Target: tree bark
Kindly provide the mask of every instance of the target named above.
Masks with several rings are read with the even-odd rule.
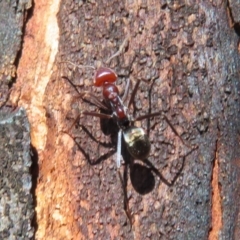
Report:
[[[32,163],[30,155],[30,136],[29,123],[24,109],[20,108],[13,111],[8,102],[10,93],[9,89],[13,83],[16,77],[16,67],[20,53],[22,36],[21,35],[27,10],[31,7],[31,1],[0,1],[0,90],[0,214],[1,218],[0,225],[0,239],[32,239],[34,235],[34,229],[32,225],[32,221],[34,216],[34,208],[32,192],[32,178],[30,172]]]
[[[26,25],[22,54],[17,71],[18,77],[11,94],[11,101],[26,108],[31,126],[31,142],[38,154],[38,182],[35,192],[37,201],[36,210],[38,228],[36,234],[36,239],[220,239],[237,239],[239,235],[239,143],[238,139],[239,123],[239,38],[235,27],[231,28],[232,17],[231,6],[223,1],[154,1],[150,2],[138,1],[53,1],[47,3],[39,0],[35,2],[33,15]],[[117,173],[115,158],[117,128],[95,117],[82,117],[79,124],[72,126],[76,117],[83,110],[98,111],[96,107],[81,99],[70,81],[75,85],[80,92],[89,91],[102,99],[101,89],[92,86],[94,71],[88,68],[77,68],[65,61],[80,65],[97,67],[101,65],[114,69],[118,75],[117,85],[122,93],[129,78],[133,84],[141,80],[140,86],[135,99],[135,116],[156,112],[164,113],[186,144],[173,131],[167,122],[161,116],[139,122],[135,125],[143,127],[148,134],[152,145],[148,162],[135,161],[135,164],[129,164],[129,158],[123,154],[125,164],[120,171],[126,185],[127,197],[124,197],[124,190]],[[129,38],[120,55],[107,64],[107,59],[117,52],[127,36]],[[132,226],[123,208],[127,199]]]

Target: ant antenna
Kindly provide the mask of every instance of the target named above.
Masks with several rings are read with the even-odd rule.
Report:
[[[120,55],[121,53],[122,55],[123,50],[128,46],[129,42],[130,35],[128,35],[124,40],[120,47],[119,46],[119,50],[110,57],[106,62],[107,65],[110,63],[112,59]]]
[[[107,65],[109,65],[109,64],[113,58],[114,58],[120,55],[121,53],[122,55],[123,50],[127,47],[129,43],[130,35],[128,34],[119,48],[119,50],[110,57],[108,59],[106,62]],[[90,65],[78,65],[70,61],[61,61],[58,63],[67,63],[72,65],[76,68],[82,69],[85,68],[90,68],[94,70],[96,70],[96,68]]]
[[[90,65],[79,65],[72,63],[74,62],[68,61],[62,61],[58,63],[68,63],[72,65],[76,68],[82,69],[85,68],[90,68],[94,70],[96,70],[95,67],[94,67]]]

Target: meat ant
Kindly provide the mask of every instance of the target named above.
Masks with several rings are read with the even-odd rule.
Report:
[[[93,86],[98,88],[102,88],[103,101],[100,101],[94,94],[87,92],[79,93],[81,99],[90,99],[90,102],[100,109],[112,113],[108,114],[102,112],[82,111],[81,115],[97,117],[101,119],[113,119],[118,128],[117,140],[116,163],[118,171],[121,165],[122,142],[124,142],[126,148],[132,159],[136,159],[144,161],[162,180],[163,177],[154,167],[147,159],[150,153],[151,145],[148,136],[143,129],[144,128],[134,126],[134,122],[149,119],[153,117],[162,116],[167,123],[183,144],[192,149],[196,147],[189,146],[178,133],[169,120],[161,111],[157,112],[151,113],[134,118],[129,112],[130,107],[134,104],[134,100],[141,81],[139,79],[136,83],[131,94],[130,99],[127,105],[124,104],[129,90],[130,80],[127,82],[123,97],[120,96],[119,90],[115,83],[116,83],[118,77],[114,70],[106,67],[100,67],[97,69],[91,66],[87,66],[77,65],[69,61],[61,61],[61,63],[67,63],[79,68],[90,68],[95,70],[95,74]],[[127,196],[123,180],[119,171],[118,172],[124,191],[124,205],[125,211],[132,226],[131,214],[129,212],[127,201]],[[78,121],[80,117],[80,114],[75,120],[67,132],[67,134]],[[120,50],[107,60],[108,64],[112,58],[120,54]],[[176,176],[170,184],[166,179],[162,181],[170,186],[177,178]],[[67,79],[70,83],[72,85],[71,81]]]

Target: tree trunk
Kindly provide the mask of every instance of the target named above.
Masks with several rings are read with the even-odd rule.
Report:
[[[125,1],[47,1],[36,1],[32,16],[26,26],[23,49],[17,72],[18,77],[11,94],[12,102],[26,108],[31,127],[31,141],[38,154],[38,183],[35,190],[36,206],[37,239],[238,239],[239,233],[239,143],[238,139],[239,121],[239,53],[237,24],[232,13],[231,4],[226,5],[225,1]],[[135,82],[141,81],[135,100],[134,108],[128,110],[138,116],[159,111],[168,118],[173,128],[161,117],[155,117],[137,122],[147,133],[151,142],[151,151],[147,161],[135,160],[133,164],[123,148],[123,157],[125,163],[120,170],[123,181],[122,185],[118,174],[115,158],[118,127],[96,117],[82,116],[79,123],[74,124],[74,119],[83,111],[98,111],[94,105],[81,99],[78,92],[89,91],[102,100],[101,89],[93,86],[94,70],[86,67],[78,68],[73,64],[97,67],[101,65],[114,69],[118,75],[117,85],[121,93],[125,89],[127,80],[131,79],[130,96]],[[108,59],[116,53],[120,48],[122,52],[108,63]],[[125,211],[126,204],[130,209]]]

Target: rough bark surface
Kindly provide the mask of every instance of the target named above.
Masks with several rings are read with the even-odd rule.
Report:
[[[30,134],[29,123],[27,119],[26,112],[22,108],[14,110],[7,105],[9,97],[9,88],[13,83],[16,76],[16,65],[21,48],[22,38],[22,30],[24,25],[24,21],[27,10],[31,7],[31,1],[0,1],[0,111],[0,199],[0,239],[32,239],[34,235],[34,229],[32,226],[32,221],[34,216],[34,212],[32,192],[32,178],[30,174],[31,159],[30,154]]]
[[[31,159],[30,156],[30,143],[29,124],[24,109],[20,109],[10,114],[1,114],[0,119],[0,143],[1,141],[0,150],[1,154],[0,159],[1,166],[0,181],[0,194],[1,204],[0,213],[1,217],[0,226],[0,239],[32,239],[34,235],[34,229],[31,224],[34,215],[33,198],[31,193],[32,183],[32,178],[30,174]]]
[[[37,201],[36,205],[38,229],[36,235],[36,239],[195,239],[236,239],[239,235],[239,143],[238,139],[239,123],[239,64],[238,37],[234,29],[229,26],[227,6],[223,1],[116,1],[53,1],[36,1],[33,16],[27,24],[22,55],[18,69],[18,79],[13,89],[12,102],[19,91],[18,105],[26,107],[31,125],[32,144],[37,149],[39,162],[39,176],[36,191]],[[194,150],[182,143],[161,117],[136,123],[144,128],[149,135],[152,146],[148,160],[154,165],[154,170],[144,163],[137,161],[133,164],[128,164],[129,158],[124,155],[126,163],[125,179],[128,203],[132,219],[132,228],[124,210],[124,198],[123,189],[117,173],[114,153],[116,149],[116,131],[111,126],[112,122],[105,122],[93,117],[82,117],[79,125],[69,129],[81,110],[97,111],[96,107],[81,100],[76,90],[66,79],[76,84],[79,91],[90,91],[101,98],[101,90],[92,86],[94,72],[90,69],[79,69],[63,61],[70,61],[75,64],[96,66],[106,65],[106,60],[117,51],[128,35],[128,45],[118,57],[114,58],[108,66],[114,69],[118,75],[117,85],[122,92],[125,88],[127,79],[130,78],[133,84],[142,79],[135,101],[135,115],[139,116],[147,113],[160,111],[167,116],[176,130],[189,145],[198,147]],[[125,174],[123,165],[120,173]],[[166,184],[176,179],[172,185]]]

